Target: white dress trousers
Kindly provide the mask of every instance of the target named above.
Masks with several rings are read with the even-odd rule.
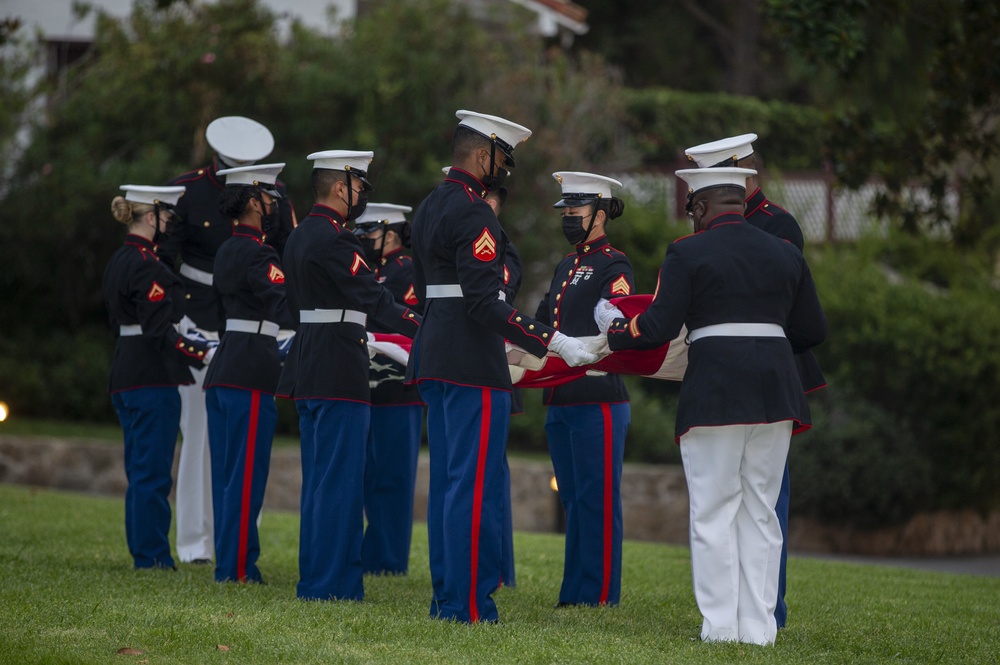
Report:
[[[211,466],[207,427],[207,412],[203,384],[208,367],[200,369],[191,369],[195,379],[195,384],[178,386],[182,405],[180,425],[182,440],[176,483],[175,503],[176,521],[176,541],[178,558],[182,562],[214,559],[214,525],[211,480]]]
[[[777,632],[774,611],[776,605],[782,536],[775,510],[792,431],[791,420],[777,423],[704,427],[694,427],[681,437],[680,446],[690,501],[690,541],[695,598],[703,616],[702,641],[736,641],[764,645],[774,644]]]

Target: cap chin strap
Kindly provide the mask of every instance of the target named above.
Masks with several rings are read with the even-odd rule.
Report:
[[[731,167],[736,167],[740,159],[734,156],[712,165],[710,168]]]
[[[596,220],[596,214],[598,210],[599,200],[594,200],[593,207],[593,211],[590,217],[590,222],[586,230],[584,237],[579,244],[586,243],[591,233],[594,224]]]
[[[159,220],[160,206],[158,202],[154,202],[153,206],[154,218],[154,232],[152,240],[154,244],[159,244],[160,241],[163,235],[160,230],[160,222]]]
[[[345,221],[349,221],[352,219],[351,214],[353,206],[351,202],[354,192],[352,185],[352,174],[350,170],[346,170],[346,182],[348,191],[347,204],[347,210],[345,218]]]

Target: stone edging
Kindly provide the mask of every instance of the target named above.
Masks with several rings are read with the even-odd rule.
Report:
[[[801,519],[792,519],[789,544],[792,551],[881,556],[938,556],[1000,554],[1000,511],[985,517],[971,510],[920,514],[902,526],[871,531],[836,528]],[[122,446],[102,442],[44,437],[0,435],[0,482],[24,484],[76,491],[123,496],[126,487]],[[622,483],[624,535],[629,539],[687,545],[689,500],[681,467],[625,464]],[[550,533],[560,528],[561,512],[555,492],[550,487],[552,468],[550,463],[515,459],[510,459],[514,529]],[[300,458],[298,449],[278,448],[273,451],[265,500],[265,509],[298,511],[301,485]],[[420,455],[414,513],[417,520],[425,520],[428,478],[426,455]]]

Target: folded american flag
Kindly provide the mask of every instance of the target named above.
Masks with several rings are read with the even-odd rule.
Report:
[[[508,358],[512,381],[515,386],[525,388],[540,388],[556,386],[578,379],[588,373],[612,373],[636,375],[665,380],[681,381],[687,365],[687,345],[684,341],[687,331],[683,327],[680,334],[673,342],[651,350],[630,350],[611,352],[596,363],[579,367],[569,367],[558,355],[551,353],[540,359],[513,347],[508,353]],[[375,342],[369,345],[377,352],[371,363],[384,366],[389,358],[405,366],[413,340],[401,335],[375,333]],[[611,303],[618,307],[626,318],[631,318],[646,310],[653,298],[649,293],[612,299]],[[581,338],[597,345],[602,337]]]

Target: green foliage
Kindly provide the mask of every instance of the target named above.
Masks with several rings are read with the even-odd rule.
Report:
[[[674,423],[676,416],[676,393],[678,384],[662,385],[669,382],[627,376],[625,380],[630,396],[631,421],[625,444],[625,461],[644,463],[680,463],[680,454],[673,437]],[[547,411],[542,402],[542,390],[533,389],[522,391],[524,399],[524,413],[511,419],[508,449],[519,454],[548,455],[548,446],[544,428]]]
[[[834,386],[811,396],[809,400],[814,428],[793,438],[789,456],[793,513],[812,517],[824,523],[862,528],[875,528],[903,523],[919,511],[927,508],[927,496],[933,482],[931,463],[916,444],[915,437],[901,418],[872,403],[851,395],[850,388]]]
[[[29,82],[29,74],[33,63],[37,57],[37,46],[29,39],[19,20],[3,16],[0,20],[0,174],[6,173],[13,163],[17,152],[16,136],[23,123],[32,99],[32,91]],[[4,191],[0,185],[0,192]]]
[[[813,0],[809,2],[769,0],[773,15],[794,38],[788,43],[801,55],[838,73],[816,99],[833,107],[828,144],[838,177],[852,187],[874,176],[883,179],[886,187],[876,202],[877,213],[891,217],[912,234],[922,231],[925,223],[955,222],[955,239],[971,247],[996,223],[991,204],[997,192],[996,170],[1000,153],[1000,135],[996,123],[996,111],[1000,98],[1000,62],[990,54],[1000,46],[1000,6],[988,0],[898,0],[882,3]],[[962,215],[956,221],[950,199],[954,188],[962,198]],[[830,15],[832,21],[802,20],[799,13],[809,11],[816,19]],[[915,185],[925,188],[930,197],[912,196]]]
[[[767,101],[718,93],[687,93],[660,87],[626,91],[630,127],[637,137],[644,162],[648,164],[673,165],[684,159],[683,152],[685,148],[722,137],[751,132],[758,134],[761,153],[768,164],[785,169],[815,169],[821,167],[824,154],[824,115],[815,108],[776,101]]]
[[[788,44],[804,53],[809,60],[815,63],[831,63],[842,72],[849,71],[866,48],[864,19],[871,3],[867,0],[842,0],[836,3],[825,0],[765,0],[762,9],[766,19],[775,22],[778,35]]]
[[[90,326],[79,331],[55,330],[40,338],[16,332],[6,337],[3,351],[0,355],[0,375],[3,379],[0,389],[0,399],[10,404],[12,413],[29,417],[51,417],[57,413],[61,419],[71,420],[112,422],[115,418],[107,392],[110,357],[113,341],[110,330],[105,327]]]
[[[829,341],[816,350],[830,384],[878,407],[910,431],[910,445],[931,464],[932,478],[926,489],[925,508],[994,507],[1000,503],[1000,446],[996,434],[1000,429],[1000,412],[994,396],[1000,392],[1000,349],[995,342],[1000,336],[1000,304],[995,290],[986,279],[975,280],[976,263],[953,261],[949,290],[908,277],[879,258],[893,255],[871,240],[857,252],[829,250],[811,255],[810,263],[830,324]],[[886,451],[897,450],[895,444],[885,441],[875,444]],[[887,426],[873,428],[874,435],[886,436]]]

